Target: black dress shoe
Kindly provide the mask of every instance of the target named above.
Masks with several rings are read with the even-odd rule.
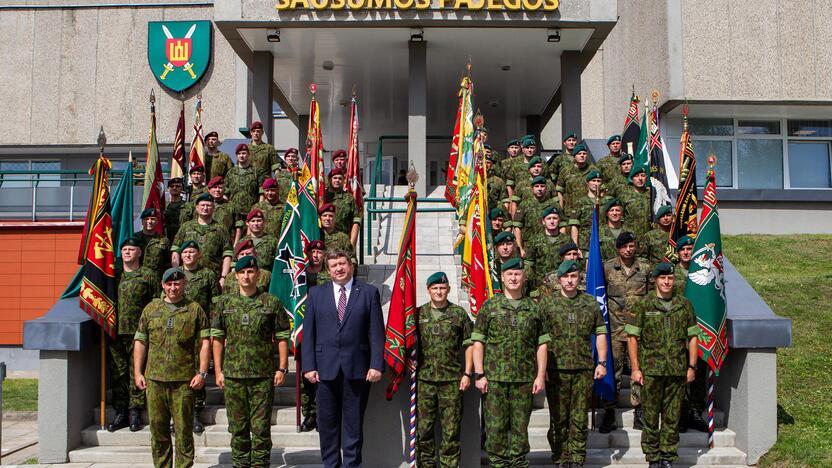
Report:
[[[617,428],[615,420],[615,408],[610,408],[605,410],[602,422],[599,428],[599,432],[603,434],[609,433]]]
[[[672,464],[671,462],[667,460],[662,460],[660,466],[662,468],[672,468]]]
[[[195,412],[193,419],[193,432],[197,434],[204,432],[204,426],[199,417]]]
[[[700,412],[696,411],[691,411],[687,421],[688,427],[701,432],[708,432],[708,426],[706,422],[702,417]]]
[[[135,432],[140,431],[142,427],[140,410],[137,408],[133,408],[129,410],[129,428],[131,432]]]
[[[633,428],[639,430],[643,430],[644,420],[643,411],[641,405],[635,407],[634,414],[634,421]]]
[[[113,432],[117,430],[128,426],[128,414],[127,410],[119,410],[111,422],[107,427],[108,432]]]
[[[657,461],[652,461],[654,462],[649,462],[648,468],[661,468],[661,463],[663,462]]]
[[[316,417],[314,416],[306,416],[303,421],[300,428],[301,432],[309,432],[317,428]]]

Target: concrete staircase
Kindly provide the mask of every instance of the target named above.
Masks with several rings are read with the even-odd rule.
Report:
[[[417,215],[417,297],[420,305],[428,300],[424,286],[427,276],[440,269],[448,275],[452,285],[451,300],[467,308],[467,295],[459,290],[458,260],[452,255],[452,245],[456,231],[456,224],[452,213],[425,213]],[[295,423],[295,382],[294,361],[290,360],[290,371],[285,386],[276,389],[271,419],[273,448],[270,462],[277,466],[312,468],[321,466],[318,432],[297,433]],[[70,453],[70,462],[97,465],[151,466],[150,435],[147,427],[133,434],[126,428],[111,434],[95,425],[88,428],[81,433],[81,446]],[[613,466],[618,467],[647,466],[640,445],[641,431],[633,429],[633,411],[629,403],[629,381],[625,379],[616,411],[618,430],[605,434],[589,431],[587,466]],[[373,251],[365,258],[366,265],[359,268],[359,275],[380,288],[385,316],[394,277],[398,246],[404,219],[404,214],[386,214],[373,224],[376,240]],[[213,378],[209,377],[207,405],[201,415],[207,431],[195,437],[195,462],[197,466],[231,465],[230,437],[223,395],[213,384]],[[721,428],[715,435],[715,447],[707,450],[707,434],[691,430],[681,435],[679,459],[675,466],[705,466],[722,468],[746,466],[747,455],[735,447],[735,432]],[[546,435],[549,423],[548,408],[544,398],[540,395],[536,397],[529,428],[531,452],[529,456],[530,464],[536,467],[551,466],[550,453]],[[373,468],[404,466],[402,460],[394,459],[387,465],[374,464]],[[717,427],[724,427],[724,415],[719,411],[716,420]],[[404,196],[403,187],[396,187],[393,196]],[[91,411],[92,421],[98,421],[98,409]],[[596,414],[596,424],[601,424],[601,411]],[[430,197],[442,197],[442,192],[437,190]],[[480,464],[487,465],[487,459],[483,453]],[[368,417],[366,424],[371,426],[375,422]],[[113,416],[108,409],[107,421]],[[399,208],[405,206],[400,203],[393,206]]]

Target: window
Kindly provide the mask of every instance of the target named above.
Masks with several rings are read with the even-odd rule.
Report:
[[[788,120],[788,136],[793,137],[832,137],[832,120]]]
[[[0,162],[0,172],[5,171],[55,171],[60,170],[60,161],[44,161],[20,160],[12,161],[6,160]],[[32,187],[32,183],[33,175],[25,174],[17,175],[2,175],[2,188],[23,188]],[[60,175],[54,174],[45,174],[38,177],[38,188],[49,187],[56,187],[60,186]]]
[[[693,140],[693,145],[694,153],[696,157],[696,180],[697,186],[702,187],[705,185],[708,166],[707,161],[709,154],[715,154],[717,161],[714,170],[715,171],[716,183],[718,187],[733,187],[733,179],[732,144],[731,140]]]
[[[783,144],[781,139],[737,139],[738,189],[783,189]]]
[[[732,136],[734,133],[734,126],[733,119],[717,118],[691,118],[689,121],[689,127],[692,135],[713,136]]]
[[[788,160],[790,184],[791,188],[832,188],[832,178],[830,168],[830,142],[808,142],[790,141],[788,147]]]
[[[744,135],[753,135],[757,134],[762,135],[780,135],[780,121],[765,121],[743,120],[738,120],[737,127],[737,134]]]

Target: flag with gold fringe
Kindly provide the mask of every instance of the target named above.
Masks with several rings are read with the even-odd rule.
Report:
[[[363,213],[363,187],[361,175],[359,149],[358,132],[359,128],[358,111],[356,96],[354,94],[351,102],[349,140],[347,153],[346,180],[346,185],[345,190],[353,195],[356,207],[358,213]]]
[[[182,178],[186,172],[187,164],[185,160],[184,149],[185,120],[184,111],[184,100],[181,105],[180,114],[176,130],[170,166],[170,179],[177,178]]]
[[[448,171],[449,181],[453,171],[453,180],[451,180],[451,187],[446,186],[446,199],[449,194],[453,196],[449,200],[456,209],[458,216],[462,217],[467,210],[468,201],[470,197],[470,191],[474,182],[474,136],[473,83],[470,76],[470,66],[469,75],[462,78],[459,94],[459,104],[457,121],[455,125]]]
[[[688,126],[688,109],[686,104],[682,109],[683,119],[683,132],[680,144],[679,188],[675,205],[675,215],[671,227],[669,242],[665,258],[668,262],[677,260],[676,248],[677,241],[684,236],[695,237],[698,230],[697,214],[698,204],[696,184],[696,160]]]
[[[316,96],[317,87],[314,83],[310,85],[311,96],[306,146],[307,158],[306,162],[309,167],[315,194],[316,201],[316,205],[319,209],[324,203],[325,193],[325,179],[323,154],[324,148],[320,118],[320,112]]]
[[[164,225],[162,215],[165,207],[164,190],[164,178],[162,170],[161,162],[159,158],[156,130],[155,96],[152,90],[150,99],[151,105],[151,122],[148,140],[146,162],[145,166],[144,189],[142,200],[142,205],[143,209],[152,208],[156,209],[157,224],[155,229],[158,234],[164,234]]]
[[[203,129],[201,120],[202,108],[202,102],[201,95],[198,95],[196,99],[194,115],[194,122],[193,126],[194,134],[190,147],[189,156],[189,169],[198,166],[204,166],[204,140]],[[207,169],[210,173],[210,168]]]

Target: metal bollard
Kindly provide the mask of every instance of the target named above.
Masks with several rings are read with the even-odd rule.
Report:
[[[3,383],[6,377],[6,366],[5,362],[0,362],[0,454],[2,454],[2,433],[3,411]]]

